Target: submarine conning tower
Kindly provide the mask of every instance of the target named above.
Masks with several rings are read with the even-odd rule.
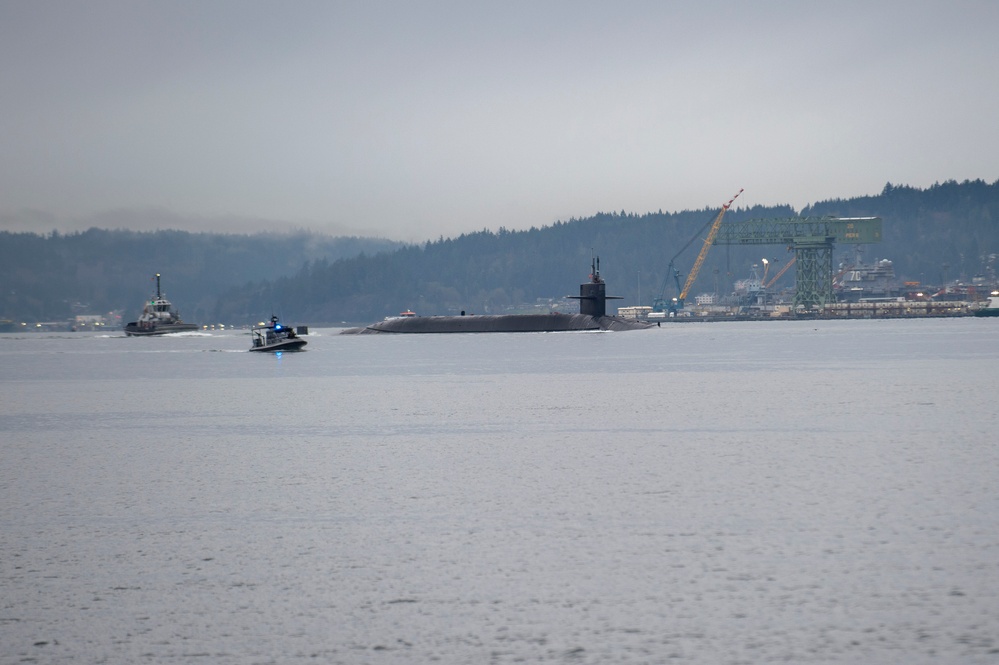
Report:
[[[606,316],[606,299],[620,299],[620,296],[607,296],[605,283],[599,273],[599,257],[592,257],[591,262],[591,270],[589,281],[580,285],[580,294],[578,298],[580,302],[580,313],[597,318]]]

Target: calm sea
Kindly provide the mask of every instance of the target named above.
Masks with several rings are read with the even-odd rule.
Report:
[[[0,659],[4,663],[705,663],[999,663],[999,319],[836,321],[672,325],[644,332],[495,335],[339,336],[335,330],[314,330],[303,354],[252,354],[245,331],[149,339],[93,334],[0,335]]]

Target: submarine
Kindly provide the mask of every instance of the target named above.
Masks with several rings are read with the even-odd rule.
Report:
[[[606,285],[599,273],[599,256],[591,260],[591,270],[588,281],[581,284],[579,296],[568,296],[580,300],[580,314],[549,313],[545,314],[473,315],[421,316],[407,316],[387,319],[364,327],[346,329],[340,334],[377,334],[484,333],[548,332],[598,331],[621,331],[646,329],[654,326],[650,323],[606,315],[606,300],[622,298],[606,295]]]

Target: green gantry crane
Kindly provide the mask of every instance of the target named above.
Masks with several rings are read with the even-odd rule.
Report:
[[[721,224],[713,244],[726,245],[783,245],[795,251],[796,275],[796,290],[794,305],[796,310],[814,311],[833,301],[832,278],[832,251],[835,243],[864,244],[880,242],[882,238],[882,219],[877,217],[842,218],[834,217],[794,217],[770,219],[751,220]]]

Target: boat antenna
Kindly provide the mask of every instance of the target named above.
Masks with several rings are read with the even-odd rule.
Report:
[[[155,278],[156,276],[156,283],[157,287],[156,296],[157,300],[161,299],[160,278],[160,274],[156,272]]]

